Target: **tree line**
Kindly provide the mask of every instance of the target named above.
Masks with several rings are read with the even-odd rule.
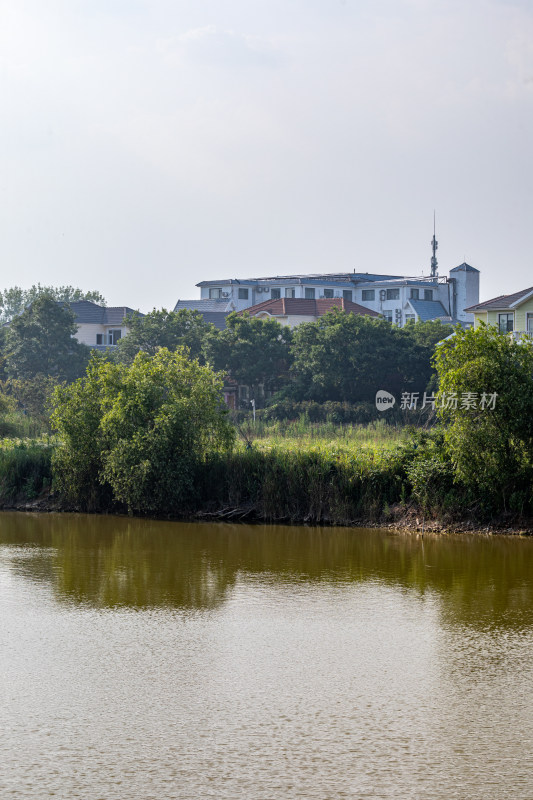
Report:
[[[0,329],[0,377],[5,391],[14,395],[30,413],[44,415],[46,402],[55,384],[70,383],[85,374],[91,355],[129,366],[140,351],[152,357],[163,347],[172,352],[184,347],[188,356],[222,374],[228,387],[246,386],[249,399],[255,399],[257,406],[310,402],[323,404],[330,402],[355,404],[373,401],[377,390],[384,389],[393,393],[425,391],[435,378],[431,360],[435,345],[450,333],[440,322],[415,323],[400,329],[384,320],[351,314],[335,309],[313,322],[302,323],[293,330],[273,319],[263,320],[233,313],[227,317],[225,329],[219,330],[205,321],[200,313],[186,309],[177,312],[155,309],[146,315],[134,314],[125,321],[130,331],[113,350],[98,353],[74,339],[77,327],[68,299],[103,299],[97,292],[84,293],[71,287],[61,287],[53,292],[47,287],[36,287],[40,289],[35,300]]]
[[[388,519],[392,508],[446,521],[466,520],[477,525],[497,519],[507,525],[533,517],[533,338],[518,342],[492,328],[461,331],[438,348],[435,358],[439,388],[436,394],[438,425],[430,430],[418,429],[393,449],[340,450],[336,447],[265,448],[236,446],[235,429],[221,400],[222,381],[210,367],[188,357],[183,349],[160,348],[152,355],[140,350],[129,365],[104,358],[93,358],[84,377],[55,389],[53,423],[61,445],[50,448],[45,459],[42,447],[0,450],[0,500],[37,495],[51,482],[64,508],[168,515],[213,514],[226,508],[256,519],[349,523]],[[454,402],[464,396],[468,402]]]
[[[54,396],[53,424],[63,444],[54,450],[54,481],[77,507],[105,508],[115,503],[142,513],[173,513],[188,503],[191,509],[222,487],[219,503],[233,502],[237,495],[267,519],[282,502],[294,503],[286,487],[299,485],[301,497],[294,505],[313,519],[344,520],[371,508],[413,501],[425,512],[472,515],[476,519],[489,519],[496,514],[532,515],[533,507],[533,338],[517,341],[491,327],[455,331],[452,337],[441,323],[416,323],[399,330],[383,320],[334,311],[292,330],[273,320],[262,321],[245,315],[229,314],[224,331],[207,324],[196,311],[156,311],[127,320],[130,332],[113,351],[98,353],[75,341],[76,323],[70,309],[44,294],[2,329],[0,415],[7,413],[15,400],[31,412],[31,404],[44,415],[47,398]],[[379,464],[372,456],[361,469],[354,462],[339,466],[338,454],[325,455],[319,464],[317,453],[231,453],[235,435],[221,400],[223,382],[247,385],[259,397],[266,386],[270,405],[285,401],[364,403],[374,397],[375,390],[435,392],[439,425],[431,432],[421,431],[393,454],[384,453]],[[329,506],[316,510],[312,503],[330,492]],[[318,471],[324,482],[310,490],[309,476]],[[272,507],[264,507],[265,497],[278,498]],[[267,471],[273,485],[265,489]],[[16,470],[6,467],[6,475],[15,476]]]

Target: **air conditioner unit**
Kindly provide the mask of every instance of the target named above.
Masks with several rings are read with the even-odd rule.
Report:
[[[380,300],[382,301],[386,299],[386,290],[382,289],[379,294]]]
[[[227,298],[230,296],[230,293],[226,291],[227,292],[222,292],[222,297]]]

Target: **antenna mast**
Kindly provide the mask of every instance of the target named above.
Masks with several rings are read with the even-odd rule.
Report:
[[[431,260],[431,277],[437,277],[438,273],[437,271],[438,265],[436,256],[436,252],[438,248],[438,243],[436,239],[435,232],[435,210],[434,213],[434,233],[431,244],[432,246],[432,250],[433,254]]]

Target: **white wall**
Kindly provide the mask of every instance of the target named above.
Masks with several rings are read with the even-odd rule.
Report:
[[[78,342],[92,347],[96,346],[97,340],[97,334],[105,334],[110,330],[115,330],[120,329],[122,333],[122,337],[126,336],[128,331],[127,327],[119,325],[105,325],[89,323],[84,323],[79,325],[75,337]]]
[[[479,272],[461,271],[452,274],[456,278],[457,294],[457,315],[459,320],[470,322],[474,322],[474,315],[470,313],[466,313],[464,309],[479,303]]]

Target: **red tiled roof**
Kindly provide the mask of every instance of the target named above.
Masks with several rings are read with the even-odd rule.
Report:
[[[334,308],[359,315],[366,315],[374,317],[380,317],[378,313],[364,306],[342,298],[307,299],[303,298],[278,298],[264,301],[247,308],[239,313],[247,313],[254,316],[261,312],[266,312],[273,316],[306,316],[319,317]]]

